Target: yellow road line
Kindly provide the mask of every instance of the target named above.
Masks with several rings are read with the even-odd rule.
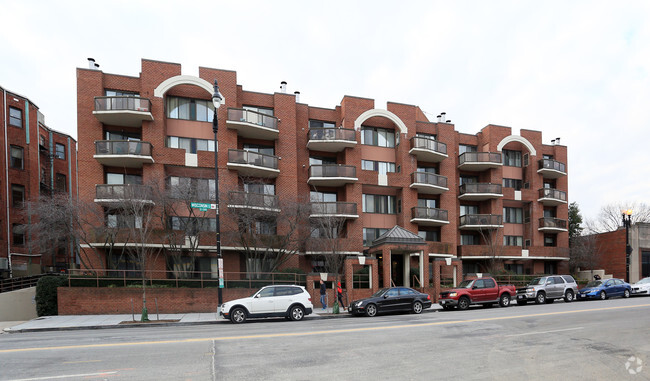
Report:
[[[562,315],[600,311],[606,311],[646,307],[650,307],[650,303],[640,305],[596,308],[580,310],[565,311],[509,316],[446,321],[385,326],[326,330],[306,332],[281,333],[250,335],[218,337],[186,339],[176,340],[146,341],[119,343],[91,344],[81,345],[59,346],[36,348],[25,348],[0,350],[0,353],[10,353],[51,350],[70,349],[99,348],[118,347],[183,343],[191,343],[213,341],[252,339],[286,337],[310,336],[337,333],[344,333],[370,331],[397,329],[460,324],[474,322],[482,322],[517,319],[535,317]]]

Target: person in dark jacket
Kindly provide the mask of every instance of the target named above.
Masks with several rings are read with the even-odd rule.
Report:
[[[321,278],[320,283],[320,300],[322,305],[322,309],[325,310],[326,310],[327,307],[326,296],[327,289],[325,284]]]

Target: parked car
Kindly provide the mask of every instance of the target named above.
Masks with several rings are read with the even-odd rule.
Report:
[[[632,292],[631,290],[632,295],[649,295],[650,293],[650,277],[647,277],[640,280],[631,286],[632,288]]]
[[[529,301],[534,300],[536,304],[552,303],[557,299],[563,299],[567,302],[573,302],[578,291],[578,287],[574,278],[569,275],[554,275],[535,278],[525,287],[516,289],[517,295],[517,305],[525,305]]]
[[[298,321],[302,319],[313,312],[313,307],[309,293],[302,286],[294,285],[274,285],[264,287],[249,297],[233,300],[222,304],[220,314],[233,323],[243,323],[249,318],[284,317],[291,320]]]
[[[450,310],[456,307],[460,310],[464,310],[468,309],[470,305],[479,304],[487,306],[497,303],[502,307],[506,307],[510,305],[511,297],[515,295],[516,291],[514,285],[498,285],[494,278],[488,277],[466,280],[460,283],[458,287],[440,293],[438,303],[442,306],[444,310]]]
[[[578,299],[599,299],[604,300],[610,297],[621,296],[627,298],[631,296],[631,286],[627,283],[620,279],[612,278],[613,279],[596,280],[589,282],[584,289],[579,290]]]
[[[349,313],[356,315],[364,315],[372,317],[379,313],[397,311],[411,311],[417,314],[421,313],[425,309],[431,307],[432,303],[430,295],[422,293],[407,287],[394,287],[390,288],[385,288],[381,289],[371,296],[367,298],[356,300],[350,303]]]

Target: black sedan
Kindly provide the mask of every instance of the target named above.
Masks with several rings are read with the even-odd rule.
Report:
[[[367,298],[354,301],[350,304],[349,313],[356,315],[365,315],[370,317],[375,316],[377,313],[399,311],[411,311],[417,314],[421,313],[423,309],[430,308],[432,304],[430,295],[419,292],[410,288],[402,287],[395,287],[391,288],[385,288],[381,289],[371,296]]]

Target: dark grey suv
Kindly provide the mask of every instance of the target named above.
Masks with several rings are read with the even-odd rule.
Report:
[[[556,299],[564,298],[565,302],[571,302],[575,299],[578,289],[577,283],[573,277],[569,275],[554,275],[535,278],[525,287],[518,288],[516,292],[516,300],[518,305],[525,305],[528,301],[533,300],[538,304],[551,303]]]

